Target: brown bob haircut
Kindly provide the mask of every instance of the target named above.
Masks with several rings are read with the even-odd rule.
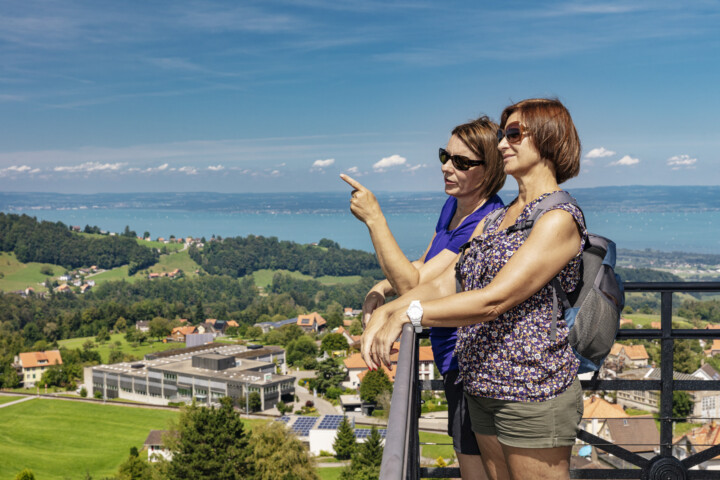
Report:
[[[455,135],[481,160],[485,160],[485,174],[480,183],[480,196],[488,198],[496,194],[504,185],[506,178],[502,156],[497,147],[497,135],[498,125],[486,116],[482,116],[470,122],[456,126],[452,131],[451,135]]]
[[[538,98],[524,100],[509,106],[502,113],[500,126],[504,129],[509,116],[514,113],[518,113],[521,118],[521,122],[530,133],[530,139],[542,158],[553,162],[558,184],[578,175],[580,168],[581,145],[575,126],[567,109],[559,100]]]

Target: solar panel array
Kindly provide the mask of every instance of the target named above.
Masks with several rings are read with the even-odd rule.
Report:
[[[280,421],[286,424],[288,424],[288,422],[292,419],[288,416],[283,416],[277,420]]]
[[[341,415],[327,415],[322,418],[319,424],[316,428],[321,429],[334,430],[338,428],[342,421],[344,417]]]
[[[310,431],[317,421],[319,417],[298,417],[292,426],[293,431],[300,436],[308,436]]]
[[[354,432],[356,439],[364,439],[369,437],[371,433],[371,429],[356,429]],[[385,438],[387,431],[386,429],[379,429],[378,431],[381,437],[381,438]]]

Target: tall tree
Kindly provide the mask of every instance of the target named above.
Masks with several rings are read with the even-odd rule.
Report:
[[[365,442],[359,444],[349,466],[341,473],[340,480],[378,480],[382,461],[383,449],[381,436],[378,430],[373,426],[370,435]]]
[[[345,415],[339,426],[333,446],[336,458],[342,460],[346,460],[351,458],[356,449],[357,444],[353,429],[349,421]]]
[[[338,333],[329,333],[324,336],[321,342],[321,349],[327,353],[331,353],[334,351],[347,350],[349,347],[347,340],[342,334]]]
[[[252,452],[250,456],[255,472],[254,476],[250,477],[254,480],[282,480],[286,479],[301,480],[318,480],[314,464],[305,445],[281,422],[268,422],[267,424],[254,427],[249,446]]]
[[[182,409],[177,423],[163,440],[174,455],[168,466],[168,477],[202,480],[236,480],[248,478],[252,473],[251,465],[248,461],[248,440],[242,421],[233,408],[231,398],[223,397],[219,408],[198,407],[194,403]]]
[[[316,378],[310,379],[309,384],[310,388],[313,389],[322,394],[326,393],[329,388],[338,387],[343,381],[346,375],[345,371],[343,370],[333,358],[328,358],[319,363],[316,370]]]

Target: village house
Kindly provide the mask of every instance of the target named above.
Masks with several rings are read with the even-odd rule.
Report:
[[[148,435],[144,443],[144,447],[148,452],[148,462],[153,463],[163,460],[172,461],[172,452],[163,445],[163,436],[167,435],[169,432],[165,430],[151,430]]]
[[[171,333],[168,338],[169,341],[172,341],[184,343],[186,340],[186,335],[196,333],[196,326],[179,326],[181,327],[176,327],[172,329]]]
[[[271,330],[279,328],[285,325],[292,324],[297,324],[298,320],[297,318],[293,318],[274,322],[263,322],[255,323],[254,326],[261,328],[263,333],[267,333]]]
[[[337,327],[334,332],[342,335],[347,341],[350,348],[360,348],[360,343],[362,336],[360,335],[351,335],[348,330],[343,327]]]
[[[707,357],[712,357],[716,355],[720,354],[720,339],[713,339],[710,348],[706,350],[704,352]]]
[[[369,370],[360,353],[356,353],[344,359],[343,362],[349,378],[342,384],[347,388],[354,389],[358,389],[362,380]],[[418,380],[435,380],[435,374],[434,359],[431,346],[421,346],[418,351],[419,357],[419,363]],[[397,366],[400,342],[395,342],[392,347],[390,360],[391,362],[391,367],[381,366],[392,382],[394,382]]]
[[[714,420],[704,425],[682,435],[673,440],[673,456],[681,461],[690,456],[706,450],[711,447],[720,444],[720,425]],[[696,469],[711,470],[720,470],[720,455],[701,463]]]
[[[137,321],[135,325],[135,329],[142,332],[147,333],[149,333],[150,329],[150,321]]]
[[[607,360],[610,364],[617,365],[619,370],[623,370],[625,368],[630,369],[648,367],[649,356],[644,346],[642,345],[626,345],[615,343],[607,357]]]
[[[691,416],[699,419],[720,418],[720,391],[693,391],[695,401],[693,410]],[[712,380],[716,381],[720,380],[720,373],[715,370],[712,366],[706,364],[693,373],[693,376],[703,380]]]
[[[21,373],[24,387],[33,387],[41,378],[43,373],[52,365],[62,365],[62,359],[59,350],[50,350],[52,351],[32,352],[26,352],[18,354],[15,358],[15,362],[21,369]]]
[[[659,413],[659,403],[660,399],[659,392],[655,391],[637,391],[629,390],[627,391],[617,391],[617,403],[625,408],[631,408],[643,410],[655,413]],[[626,371],[617,375],[617,378],[623,380],[660,380],[661,376],[660,372],[660,368],[653,368],[641,368]],[[698,380],[697,376],[678,372],[673,372],[673,380]],[[688,392],[693,402],[695,401],[694,392]]]
[[[309,314],[299,315],[297,321],[297,325],[301,327],[304,331],[311,331],[318,332],[326,327],[326,320],[320,315],[316,311]]]
[[[658,428],[652,415],[645,415],[622,418],[609,418],[603,423],[598,436],[648,460],[659,454],[660,436]],[[610,454],[602,454],[601,459],[617,468],[632,468],[632,465]]]

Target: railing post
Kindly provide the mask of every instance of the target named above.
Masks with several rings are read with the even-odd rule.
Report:
[[[673,377],[674,343],[672,336],[672,291],[662,291],[661,296],[661,382],[660,435],[660,456],[664,457],[668,457],[672,456],[672,438],[673,422],[672,418],[674,381]]]

